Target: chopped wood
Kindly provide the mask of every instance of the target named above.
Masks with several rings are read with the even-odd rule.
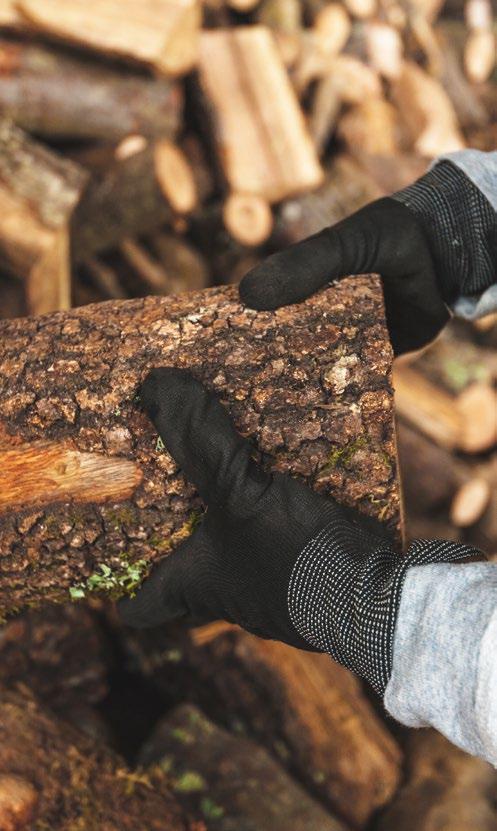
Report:
[[[273,218],[270,206],[264,199],[253,194],[241,194],[233,193],[228,197],[223,206],[223,217],[224,223],[229,233],[243,245],[253,247],[260,245],[267,240],[271,233],[273,225]]]
[[[177,293],[183,291],[192,291],[206,288],[210,283],[210,274],[208,266],[204,258],[200,256],[199,252],[181,238],[173,234],[160,231],[149,238],[149,244],[167,274],[171,288],[171,293]]]
[[[192,69],[197,59],[200,21],[200,6],[198,0],[93,0],[18,0],[16,8],[29,27],[69,43],[100,52],[107,56],[111,55],[142,63],[163,74],[174,76],[184,74]]]
[[[373,17],[377,10],[377,0],[344,0],[345,6],[351,15],[360,19]]]
[[[289,769],[340,816],[355,827],[365,825],[373,812],[390,800],[399,784],[401,755],[397,745],[362,692],[360,684],[354,676],[327,656],[300,651],[277,642],[259,639],[235,628],[230,632],[220,634],[202,647],[184,648],[185,659],[194,665],[199,675],[197,684],[213,687],[224,712],[247,725],[252,735],[272,753],[276,752]],[[160,684],[162,676],[159,672],[152,677]]]
[[[497,56],[496,37],[492,28],[488,29],[476,29],[469,33],[464,52],[464,68],[469,79],[474,83],[484,83],[490,76],[496,63]]]
[[[206,718],[200,710],[190,705],[184,705],[177,708],[158,724],[140,752],[139,763],[145,767],[166,764],[172,781],[172,788],[186,811],[199,819],[206,818],[205,802],[207,795],[215,807],[215,812],[222,817],[221,828],[250,827],[262,831],[345,831],[345,826],[330,814],[301,787],[267,751],[248,738],[230,733]]]
[[[31,139],[8,120],[0,120],[0,260],[3,267],[15,275],[25,280],[28,308],[33,315],[70,307],[71,287],[69,225],[72,212],[80,199],[87,180],[86,174],[78,165],[56,154]]]
[[[149,293],[166,295],[172,293],[172,284],[167,272],[159,262],[136,240],[128,238],[122,241],[119,249],[122,255],[132,268],[139,276],[145,285]]]
[[[274,243],[277,248],[299,241],[310,235],[336,223],[374,199],[384,194],[374,180],[350,157],[343,155],[335,157],[334,162],[326,172],[325,183],[316,191],[284,202],[276,216],[274,238]]]
[[[318,43],[325,54],[339,54],[345,46],[351,33],[352,26],[350,18],[345,8],[341,4],[334,2],[324,4],[317,14],[313,24],[313,29],[316,34]]]
[[[97,818],[98,827],[110,831],[134,831],[145,828],[149,831],[194,831],[168,787],[166,776],[157,769],[146,773],[137,773],[127,769],[122,759],[110,750],[96,743],[43,708],[23,686],[13,691],[2,689],[0,697],[0,827],[9,831],[29,831],[36,828],[48,828],[52,831],[65,831],[70,828],[91,828]]]
[[[462,485],[457,492],[453,500],[450,513],[451,521],[458,527],[465,528],[475,524],[482,516],[489,502],[491,493],[490,486],[487,480],[476,477],[469,480]]]
[[[227,30],[207,31],[202,34],[200,54],[200,87],[209,109],[205,126],[210,129],[220,162],[230,189],[239,193],[254,194],[270,202],[278,201],[295,193],[319,186],[323,175],[300,109],[270,30],[260,25]]]
[[[457,409],[463,425],[462,436],[460,442],[461,449],[469,453],[478,453],[489,449],[497,444],[497,392],[489,384],[475,382],[466,388],[457,399]]]
[[[196,188],[192,171],[183,151],[165,139],[148,144],[145,149],[121,160],[115,160],[102,170],[96,172],[73,216],[72,231],[73,258],[75,262],[80,262],[95,254],[120,244],[123,239],[152,231],[172,222],[177,215],[192,210],[196,203]]]
[[[80,704],[95,705],[102,701],[108,693],[109,682],[108,671],[112,664],[108,657],[108,643],[94,613],[83,605],[65,604],[38,610],[28,610],[2,626],[0,642],[0,685],[10,688],[22,684],[29,688],[39,700],[54,711],[65,714]],[[37,521],[33,515],[30,521]]]
[[[412,142],[415,150],[423,156],[432,157],[464,148],[465,143],[457,122],[457,118],[453,105],[440,83],[413,62],[407,61],[403,63],[402,73],[393,86],[394,99]]]
[[[302,4],[297,0],[264,0],[259,6],[256,13],[257,22],[264,26],[268,27],[276,33],[284,34],[288,35],[301,34],[302,28]]]
[[[118,69],[88,58],[69,55],[67,51],[29,42],[0,39],[0,107],[3,116],[9,117],[20,127],[43,137],[100,140],[112,142],[137,131],[148,136],[174,136],[180,125],[182,102],[182,91],[178,85],[166,79],[156,79],[128,71],[123,68]]]
[[[380,281],[367,276],[342,281],[301,304],[262,314],[241,307],[236,290],[228,287],[169,297],[107,302],[40,319],[0,322],[0,456],[2,511],[0,518],[0,609],[4,615],[25,605],[85,595],[101,587],[109,595],[124,593],[144,577],[151,562],[165,555],[191,532],[192,512],[199,512],[199,498],[158,443],[153,429],[134,399],[140,381],[151,367],[166,364],[188,367],[227,402],[240,432],[253,437],[271,469],[302,477],[313,488],[380,520],[399,538],[400,527],[390,381],[392,354],[385,325]],[[36,511],[41,515],[31,526],[27,518]]]
[[[474,86],[468,80],[464,72],[462,57],[463,42],[466,36],[466,31],[464,25],[458,21],[440,21],[435,28],[436,37],[440,46],[441,63],[439,78],[451,100],[458,118],[460,125],[463,129],[467,128],[484,127],[489,123],[489,114]]]
[[[478,453],[492,448],[497,442],[497,395],[490,385],[483,383],[473,383],[457,396],[452,395],[413,367],[404,365],[395,367],[394,374],[395,400],[399,414],[440,445],[449,449],[458,449],[468,453]]]
[[[495,820],[495,809],[492,797],[496,785],[497,775],[494,768],[485,762],[461,751],[433,730],[410,731],[407,743],[407,780],[392,803],[380,817],[377,824],[378,831],[460,831],[490,831]]]
[[[368,58],[371,65],[381,75],[390,80],[396,79],[401,75],[404,56],[404,46],[400,32],[392,25],[377,21],[367,23],[365,35]]]

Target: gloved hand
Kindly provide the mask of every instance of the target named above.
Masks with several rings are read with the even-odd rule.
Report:
[[[195,485],[207,508],[201,523],[189,538],[157,566],[133,599],[121,600],[120,609],[124,622],[137,627],[153,626],[183,615],[198,623],[223,618],[265,638],[277,639],[297,647],[329,652],[335,659],[369,680],[380,694],[384,691],[391,671],[393,633],[405,572],[415,563],[461,559],[474,551],[448,542],[413,543],[406,557],[399,557],[372,521],[340,506],[286,475],[265,473],[252,459],[252,445],[237,433],[225,409],[211,393],[187,371],[173,368],[153,369],[141,387],[141,400],[167,448],[186,476]]]

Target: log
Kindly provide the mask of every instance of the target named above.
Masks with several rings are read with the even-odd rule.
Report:
[[[206,288],[210,283],[209,265],[196,249],[181,238],[175,235],[160,231],[150,237],[149,244],[162,265],[169,278],[172,293],[178,293],[184,291],[192,291]]]
[[[28,309],[33,315],[70,307],[70,248],[69,227],[71,215],[86,184],[87,176],[79,166],[50,151],[31,139],[9,121],[0,119],[0,264],[9,272],[25,280]]]
[[[422,156],[433,157],[464,148],[465,143],[459,128],[455,111],[451,101],[440,83],[413,62],[404,61],[402,73],[393,85],[394,100],[399,110],[414,150]]]
[[[0,685],[10,689],[21,683],[29,688],[41,702],[56,712],[65,714],[82,704],[95,705],[102,701],[108,692],[108,673],[112,664],[109,653],[109,645],[102,629],[92,611],[84,605],[65,604],[52,606],[41,610],[29,609],[21,615],[5,624],[0,631]]]
[[[44,709],[24,687],[11,691],[4,689],[0,690],[0,827],[6,831],[31,831],[45,829],[64,831],[68,829],[105,829],[111,831],[194,831],[194,826],[186,820],[168,787],[165,775],[157,769],[146,774],[134,772],[126,768],[122,760],[111,751],[94,742]]]
[[[412,731],[408,739],[407,756],[407,780],[395,799],[378,821],[377,826],[378,831],[439,831],[491,831],[495,823],[495,810],[493,796],[497,782],[497,772],[488,764],[479,759],[469,756],[451,744],[439,734],[431,731]]]
[[[345,826],[326,811],[304,791],[264,749],[246,737],[229,733],[205,717],[201,711],[190,705],[183,705],[161,720],[140,752],[139,763],[146,767],[156,764],[166,768],[172,779],[172,787],[179,801],[188,813],[206,822],[207,827],[225,831],[237,828],[256,828],[261,831],[345,831]]]
[[[151,68],[161,74],[176,76],[189,72],[195,64],[198,52],[198,39],[200,23],[200,6],[197,0],[92,0],[18,0],[16,8],[28,28],[72,44],[102,53],[104,56],[117,57],[137,62]]]
[[[342,281],[301,304],[262,314],[240,307],[236,290],[228,287],[170,297],[108,302],[38,319],[0,322],[0,611],[5,615],[24,605],[85,595],[100,590],[111,596],[132,592],[145,575],[151,562],[166,554],[190,532],[199,510],[199,499],[158,441],[135,396],[140,382],[151,367],[166,364],[188,367],[227,402],[240,432],[253,437],[267,467],[301,477],[313,488],[380,520],[399,539],[400,523],[390,379],[392,354],[386,331],[380,281],[372,275]]]
[[[336,157],[326,172],[325,182],[318,190],[284,202],[277,213],[272,243],[276,249],[301,240],[343,219],[369,202],[383,194],[372,178],[350,157],[344,155]]]
[[[156,79],[123,69],[118,70],[104,63],[70,55],[63,50],[23,41],[4,40],[0,40],[0,112],[28,132],[52,139],[86,139],[114,142],[134,132],[149,136],[173,137],[181,123],[182,93],[179,85],[164,79]]]
[[[359,681],[349,672],[326,656],[304,652],[276,642],[259,639],[225,623],[214,623],[186,633],[163,627],[149,632],[125,633],[125,648],[132,665],[158,687],[167,699],[191,698],[216,721],[231,729],[248,733],[262,745],[337,816],[354,827],[363,827],[378,808],[388,803],[397,788],[401,772],[401,753],[396,743],[363,693]]]
[[[262,25],[204,32],[201,38],[198,98],[203,114],[204,129],[208,132],[230,190],[239,193],[256,195],[270,202],[278,201],[291,195],[318,186],[322,179],[322,171],[305,124],[304,119],[270,30]]]
[[[264,199],[254,195],[232,193],[223,204],[223,218],[225,226],[232,236],[243,245],[253,247],[261,245],[270,235],[273,224],[273,218],[270,207]]]
[[[197,197],[195,182],[188,161],[180,149],[165,138],[147,145],[144,149],[121,160],[116,160],[102,172],[96,174],[73,215],[71,232],[72,242],[72,254],[74,262],[80,262],[99,252],[117,246],[124,238],[149,232],[173,221],[176,216],[191,212],[196,205]]]

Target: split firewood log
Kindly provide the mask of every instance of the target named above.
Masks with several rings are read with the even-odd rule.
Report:
[[[329,656],[303,652],[280,643],[259,639],[229,624],[218,622],[187,632],[176,627],[164,627],[151,631],[124,633],[124,648],[131,665],[160,689],[166,698],[189,697],[218,721],[233,729],[244,730],[261,744],[341,818],[354,827],[363,827],[373,813],[391,799],[399,783],[401,760],[400,750],[362,691],[359,681],[347,670],[332,661]]]
[[[198,98],[198,104],[203,114],[204,127],[216,152],[230,190],[244,194],[254,194],[270,202],[278,201],[291,195],[318,186],[322,180],[322,171],[305,124],[303,116],[271,32],[264,26],[242,27],[232,29],[205,31],[201,37]]]
[[[176,709],[158,724],[140,752],[139,761],[143,767],[159,764],[166,768],[172,780],[172,787],[179,801],[190,814],[205,820],[207,827],[225,831],[235,828],[256,828],[260,831],[344,831],[345,826],[325,810],[295,781],[285,771],[267,751],[246,737],[230,733],[206,718],[201,711],[190,705],[184,705]]]
[[[121,759],[108,749],[96,743],[43,708],[23,686],[11,691],[3,688],[0,692],[0,827],[6,831],[31,831],[48,828],[52,831],[66,831],[77,828],[125,831],[202,831],[203,825],[194,825],[184,818],[181,810],[168,785],[166,775],[158,769],[144,773],[129,771]]]
[[[190,533],[199,513],[199,498],[159,442],[135,398],[139,383],[151,367],[165,364],[188,367],[227,402],[240,432],[253,437],[267,467],[302,477],[315,489],[378,519],[398,537],[400,524],[390,380],[392,354],[386,331],[380,281],[372,276],[344,280],[302,303],[269,314],[241,308],[234,288],[221,288],[169,297],[103,303],[39,319],[0,322],[0,609],[4,615],[24,605],[99,592],[114,596],[134,591],[153,561],[165,555]]]
[[[0,120],[0,261],[3,267],[11,273],[25,280],[28,309],[33,314],[41,314],[58,309],[67,309],[70,305],[70,219],[87,182],[87,177],[81,167],[42,146],[30,138],[8,120]]]
[[[26,131],[50,138],[61,138],[101,140],[111,142],[136,133],[148,136],[173,137],[180,124],[182,105],[182,91],[178,84],[162,79],[157,79],[121,68],[119,70],[100,62],[70,55],[65,51],[28,42],[2,39],[0,43],[0,112]]]
[[[171,75],[181,75],[191,70],[196,63],[198,52],[198,42],[201,14],[199,0],[93,0],[18,0],[14,7],[29,30],[34,30],[71,44],[97,51],[106,56],[115,56],[144,64],[162,74]]]
[[[433,157],[464,148],[465,143],[457,122],[457,117],[452,104],[446,92],[438,81],[413,62],[404,61],[402,72],[393,85],[393,95],[415,151],[424,156]]]
[[[113,163],[94,175],[72,218],[72,257],[75,262],[80,262],[101,251],[117,246],[124,238],[150,232],[174,221],[175,217],[190,213],[197,205],[197,193],[193,172],[186,157],[178,146],[166,139],[146,144],[145,148],[122,159],[114,159]]]
[[[495,824],[495,808],[493,798],[497,781],[496,771],[491,765],[464,753],[434,731],[411,731],[407,747],[407,780],[392,803],[380,817],[377,824],[378,831],[442,831],[491,831]]]

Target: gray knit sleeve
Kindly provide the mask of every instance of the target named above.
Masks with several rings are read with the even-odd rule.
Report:
[[[458,565],[443,563],[415,566],[407,574],[401,599],[394,637],[392,673],[384,697],[385,708],[398,721],[412,727],[432,726],[465,751],[497,764],[497,564],[478,562]]]
[[[393,198],[403,203],[420,217],[430,242],[437,269],[437,277],[443,298],[456,314],[469,318],[479,317],[497,309],[497,152],[485,153],[473,149],[442,156],[423,177],[405,189],[395,194]]]

